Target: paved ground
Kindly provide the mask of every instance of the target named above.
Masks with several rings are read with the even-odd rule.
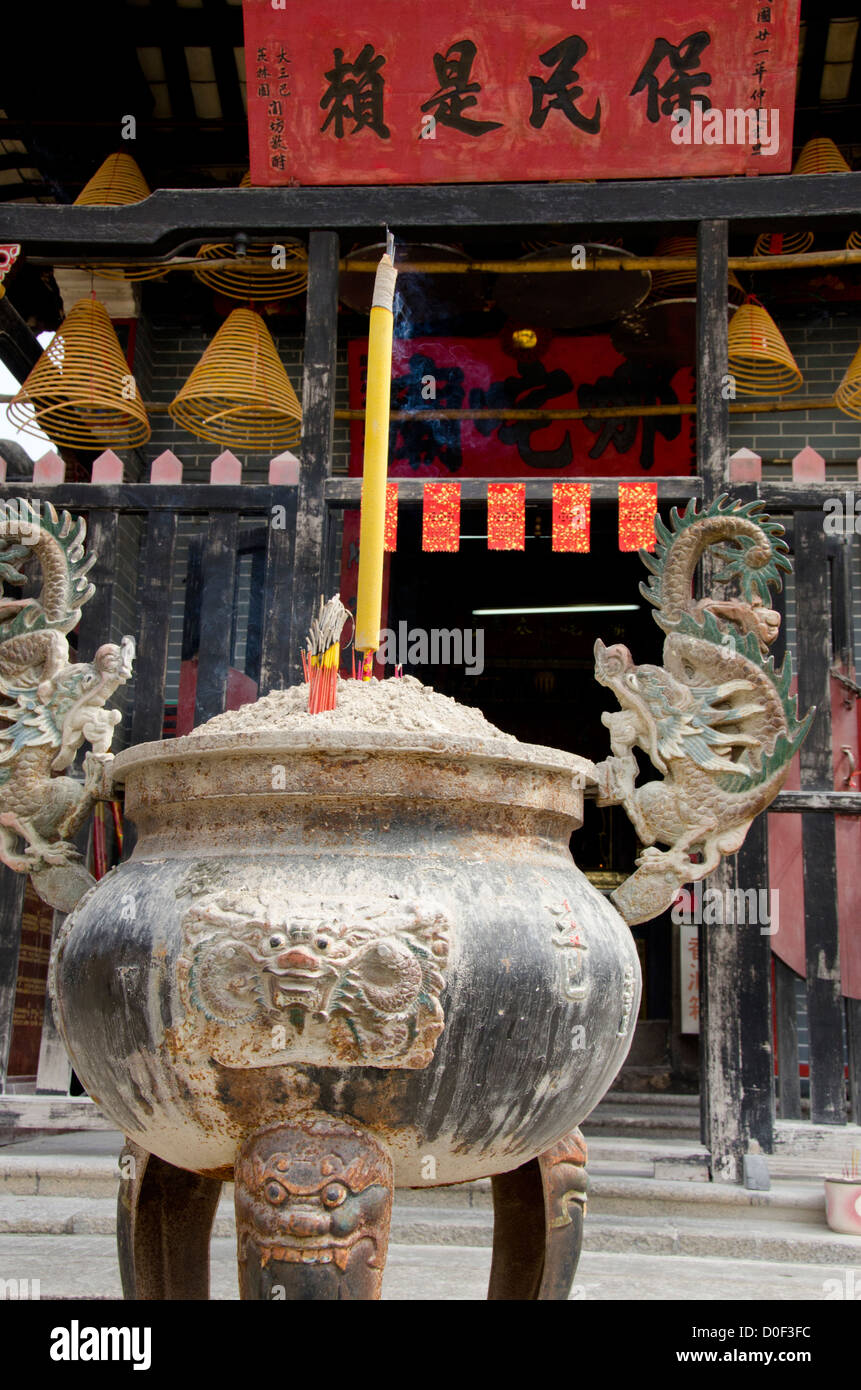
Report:
[[[790,1301],[824,1302],[840,1297],[840,1289],[861,1290],[861,1242],[847,1241],[846,1259],[839,1250],[830,1264],[803,1262],[803,1250],[779,1261],[713,1255],[657,1253],[653,1250],[625,1250],[585,1249],[571,1299],[591,1301]],[[82,1206],[91,1214],[106,1209],[109,1214],[100,1234],[17,1234],[21,1226],[11,1223],[0,1237],[0,1279],[39,1279],[42,1298],[100,1299],[121,1297],[114,1235],[106,1233],[113,1218],[114,1200],[84,1202],[52,1198],[13,1198],[10,1202],[33,1207],[46,1218],[69,1206]],[[491,1255],[489,1244],[470,1244],[469,1222],[487,1226],[489,1211],[463,1210],[453,1213],[464,1229],[452,1243],[391,1243],[383,1289],[384,1300],[485,1300]],[[44,1137],[0,1149],[0,1154],[60,1155],[83,1163],[118,1153],[122,1138],[108,1131]],[[212,1298],[219,1300],[237,1300],[234,1238],[220,1236],[212,1241]],[[403,1240],[416,1239],[409,1223],[440,1219],[443,1213],[407,1209]],[[600,1246],[606,1218],[592,1216],[592,1238]],[[726,1232],[727,1220],[724,1215],[714,1226]],[[434,1240],[445,1239],[446,1231],[437,1229]]]
[[[845,1272],[841,1268],[769,1262],[584,1252],[572,1296],[572,1300],[607,1301],[635,1299],[652,1301],[729,1300],[825,1300],[835,1289],[825,1281],[845,1282]],[[0,1235],[0,1278],[40,1279],[41,1298],[101,1299],[122,1297],[113,1238],[108,1236],[55,1236]],[[487,1247],[391,1245],[382,1294],[387,1300],[484,1300],[492,1252]],[[233,1240],[220,1238],[212,1242],[212,1298],[237,1299]],[[861,1249],[854,1281],[861,1288]]]

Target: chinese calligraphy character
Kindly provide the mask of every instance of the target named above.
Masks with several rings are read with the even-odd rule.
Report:
[[[345,120],[351,119],[354,123],[352,135],[367,127],[381,138],[390,139],[390,131],[383,121],[383,104],[384,80],[379,71],[386,61],[383,55],[373,56],[373,46],[369,42],[362,49],[354,63],[344,62],[343,49],[334,49],[334,67],[325,74],[329,85],[319,105],[324,109],[332,105],[320,132],[333,125],[336,138],[341,139],[345,134]]]
[[[575,103],[583,94],[583,88],[578,85],[578,75],[575,66],[586,54],[589,45],[580,36],[571,35],[540,56],[541,63],[548,67],[557,66],[549,78],[530,76],[533,98],[533,105],[529,123],[536,129],[542,129],[551,110],[558,110],[575,126],[591,134],[597,133],[600,128],[601,104],[597,99],[592,117],[588,117],[578,110]]]
[[[501,128],[502,123],[495,121],[477,121],[464,115],[465,110],[476,105],[478,100],[474,93],[481,91],[481,83],[469,81],[472,65],[476,56],[476,46],[471,40],[462,40],[450,46],[445,55],[436,52],[433,61],[440,89],[420,107],[422,112],[432,112],[437,124],[447,125],[466,134],[476,137],[494,129]]]
[[[421,414],[440,409],[461,409],[464,396],[462,368],[440,367],[427,355],[417,353],[410,357],[408,373],[392,380],[392,404],[394,409],[415,412],[415,418],[393,422],[390,433],[390,455],[393,460],[405,460],[414,472],[438,460],[451,474],[460,471],[462,463],[461,426],[460,420],[423,419]],[[428,398],[422,387],[431,378],[435,384],[434,398]]]
[[[579,405],[584,408],[608,408],[618,404],[628,406],[677,403],[679,399],[671,386],[667,374],[659,369],[625,361],[611,375],[600,377],[593,385],[585,384],[578,388]],[[677,438],[681,430],[681,418],[659,416],[608,418],[593,418],[586,416],[583,424],[598,436],[589,452],[589,458],[598,459],[611,443],[617,453],[626,453],[634,446],[642,417],[643,434],[640,455],[640,467],[645,470],[653,468],[655,436],[659,432],[668,440]]]
[[[646,88],[648,92],[647,117],[650,122],[657,123],[662,115],[671,115],[676,108],[690,112],[692,101],[696,100],[704,110],[710,109],[711,101],[704,95],[693,91],[694,87],[711,85],[712,79],[708,72],[692,72],[699,61],[703,50],[711,41],[707,32],[699,31],[684,39],[676,48],[663,38],[656,39],[651,54],[629,95],[633,96]],[[661,84],[658,78],[658,70],[664,62],[669,62],[672,71]]]
[[[486,392],[480,388],[470,390],[469,404],[474,408],[502,408],[500,412],[504,417],[504,407],[536,409],[573,390],[573,381],[563,369],[548,370],[539,360],[518,363],[519,376],[492,383]],[[516,446],[521,460],[531,467],[546,469],[567,467],[572,462],[573,454],[570,436],[566,429],[563,443],[556,448],[537,449],[532,447],[532,433],[547,427],[542,421],[519,420],[509,423],[487,419],[477,419],[474,426],[487,437],[498,429],[499,442]]]

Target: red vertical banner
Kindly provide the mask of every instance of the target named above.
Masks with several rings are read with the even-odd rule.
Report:
[[[354,506],[345,509],[342,540],[340,598],[351,615],[355,614],[357,602],[360,520],[360,509]],[[381,621],[382,626],[387,626],[389,610],[390,560],[387,553],[384,558]],[[352,654],[349,648],[352,636],[346,646],[342,647],[342,671],[350,672],[352,663]],[[376,653],[374,674],[381,680],[385,674],[385,662],[380,662]],[[352,622],[346,631],[353,633],[354,629]]]
[[[525,483],[501,483],[488,485],[488,550],[523,550],[525,546]]]
[[[398,489],[397,482],[387,482],[386,489],[384,523],[384,552],[391,553],[396,552],[397,544]]]
[[[384,552],[394,553],[397,547],[398,493],[398,486],[396,482],[387,482],[386,487],[385,518],[384,525]]]
[[[641,549],[652,551],[655,547],[654,523],[657,512],[657,482],[638,483],[620,483],[618,487],[618,534],[620,551],[629,552]]]
[[[423,491],[422,549],[429,552],[455,552],[459,550],[460,530],[460,484],[455,482],[425,484]]]
[[[552,526],[552,551],[586,553],[590,551],[591,490],[589,484],[557,482],[553,487]]]

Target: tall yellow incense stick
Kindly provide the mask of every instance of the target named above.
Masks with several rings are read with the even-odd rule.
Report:
[[[387,483],[393,325],[393,304],[397,272],[387,252],[382,257],[376,273],[370,318],[368,354],[365,435],[355,647],[364,654],[363,679],[370,679],[374,652],[379,648],[382,599],[386,490]]]

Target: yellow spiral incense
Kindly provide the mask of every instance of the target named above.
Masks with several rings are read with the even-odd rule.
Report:
[[[384,254],[377,269],[370,319],[368,354],[365,436],[356,623],[356,649],[365,653],[376,651],[380,644],[384,551],[385,508],[388,461],[393,323],[393,302],[397,273],[389,256]]]

